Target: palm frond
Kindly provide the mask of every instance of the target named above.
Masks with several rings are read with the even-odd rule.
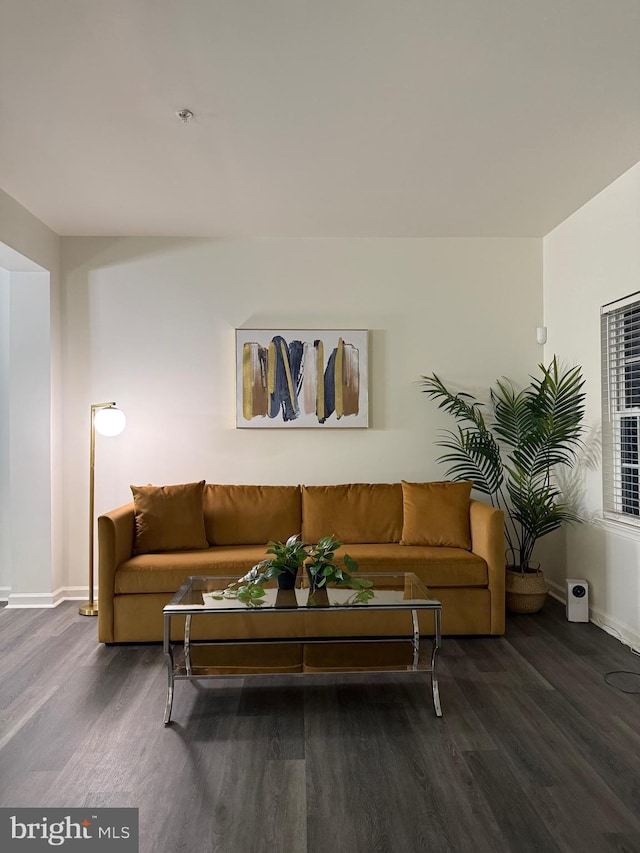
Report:
[[[560,500],[561,495],[558,489],[550,485],[535,484],[514,476],[515,472],[509,469],[510,478],[506,481],[511,503],[510,516],[524,531],[521,550],[521,562],[526,565],[530,560],[534,545],[538,539],[558,529],[565,523],[576,522],[580,520],[576,513]]]
[[[462,392],[453,395],[435,373],[431,376],[422,376],[421,381],[423,392],[433,399],[439,399],[438,408],[443,409],[460,421],[467,421],[475,425],[477,429],[483,432],[488,431],[481,410],[484,404],[480,402],[472,395]]]
[[[479,492],[491,496],[498,491],[503,481],[503,468],[499,448],[490,432],[483,433],[459,427],[457,432],[449,431],[445,433],[447,439],[435,443],[451,452],[439,456],[437,461],[447,464],[446,474],[454,481],[472,481]]]
[[[495,421],[492,429],[505,445],[511,448],[519,448],[530,433],[532,426],[531,414],[527,405],[524,391],[516,392],[509,380],[497,380],[496,384],[497,390],[491,389],[491,399],[493,407]]]
[[[531,384],[525,393],[528,407],[539,426],[539,432],[545,446],[553,453],[557,461],[551,464],[573,464],[576,452],[582,445],[581,437],[583,429],[584,407],[585,394],[583,390],[584,381],[580,367],[576,367],[562,373],[555,355],[548,369],[540,364],[541,378],[531,377]]]
[[[523,440],[512,452],[511,461],[521,470],[529,472],[532,477],[545,477],[554,467],[563,465],[573,466],[577,452],[582,445],[581,436],[583,430],[584,402],[585,395],[582,391],[584,381],[579,367],[571,369],[565,373],[561,373],[555,356],[549,368],[540,365],[542,376],[537,380],[534,376],[530,385],[523,393],[524,406],[528,413],[530,428]]]

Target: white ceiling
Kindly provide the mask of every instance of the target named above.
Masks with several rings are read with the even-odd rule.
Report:
[[[640,159],[640,0],[0,0],[0,187],[61,235],[320,236],[542,236]],[[175,115],[184,106],[196,116],[185,126]]]

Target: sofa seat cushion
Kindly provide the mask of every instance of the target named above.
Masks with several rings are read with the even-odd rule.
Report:
[[[194,551],[182,551],[178,553],[155,553],[135,556],[121,564],[115,573],[115,594],[176,592],[187,577],[201,575],[227,575],[238,578],[258,562],[266,557],[265,546],[245,546],[218,547]]]
[[[375,544],[353,544],[343,547],[336,552],[339,559],[345,551],[359,563],[359,572],[414,572],[427,587],[486,587],[488,583],[488,569],[485,560],[470,552],[459,548],[423,546],[412,546],[390,543],[385,545]]]

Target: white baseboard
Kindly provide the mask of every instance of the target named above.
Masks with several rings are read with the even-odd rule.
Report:
[[[82,587],[77,586],[73,587],[67,587],[62,590],[64,596],[64,600],[73,600],[88,601],[89,595],[88,587],[80,586]],[[97,601],[98,593],[97,588],[94,592],[94,600]]]
[[[10,609],[27,608],[52,608],[58,606],[62,601],[71,600],[88,601],[88,587],[62,587],[51,593],[11,593],[11,588],[0,588],[0,599],[8,602],[6,607]],[[97,590],[94,597],[97,602]],[[4,598],[1,597],[4,592]]]
[[[30,608],[53,608],[60,604],[64,599],[61,589],[51,593],[10,593],[8,597],[7,609]]]
[[[545,577],[545,580],[549,589],[549,594],[554,598],[558,600],[562,603],[566,605],[566,587],[556,583]]]
[[[630,627],[617,622],[601,610],[590,605],[589,610],[589,617],[591,622],[618,640],[625,645],[630,647],[635,653],[640,653],[640,633],[633,630]],[[550,595],[566,605],[566,586],[558,584],[548,579],[545,579],[549,588]]]

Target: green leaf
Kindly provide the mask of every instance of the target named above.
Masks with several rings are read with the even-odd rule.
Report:
[[[490,432],[481,433],[459,427],[457,432],[447,432],[448,439],[436,443],[450,452],[439,457],[437,461],[447,463],[447,475],[450,479],[458,481],[472,481],[477,490],[488,495],[496,494],[503,482],[503,465],[499,447]]]
[[[483,404],[477,401],[475,397],[467,393],[454,394],[447,389],[437,375],[433,373],[431,377],[425,376],[421,377],[421,383],[424,387],[422,391],[434,399],[440,399],[439,407],[451,414],[458,420],[471,422],[480,431],[487,430],[481,410]]]
[[[360,602],[365,603],[372,598],[376,594],[370,589],[362,589],[357,592],[355,596],[356,601]]]
[[[343,559],[345,566],[349,572],[357,572],[359,569],[359,565],[356,560],[351,557],[350,555],[345,553]]]

